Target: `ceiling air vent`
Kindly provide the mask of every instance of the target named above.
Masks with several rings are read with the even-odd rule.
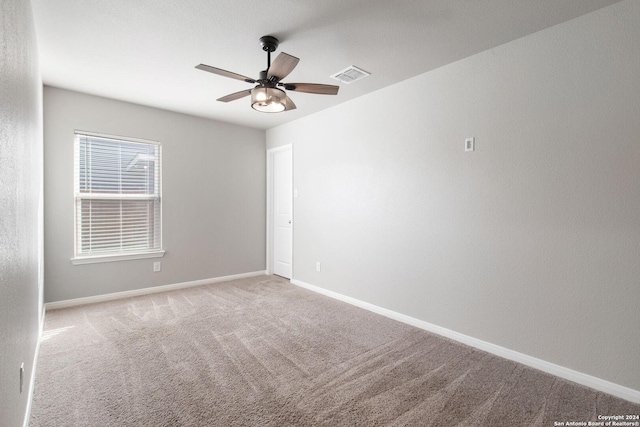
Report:
[[[345,84],[349,84],[353,82],[365,78],[371,74],[367,72],[354,66],[350,66],[345,69],[331,76],[333,78]]]

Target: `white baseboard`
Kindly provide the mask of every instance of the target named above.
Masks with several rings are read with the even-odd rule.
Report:
[[[107,301],[132,297],[181,289],[233,280],[259,276],[267,274],[264,270],[259,271],[232,275],[179,283],[152,287],[88,297],[45,303],[45,311]]]
[[[447,329],[391,310],[387,309],[304,282],[296,279],[291,279],[291,283],[298,286],[353,305],[387,317],[460,342],[506,359],[511,360],[565,379],[615,396],[636,403],[640,403],[640,391],[636,390],[561,366],[521,353]]]

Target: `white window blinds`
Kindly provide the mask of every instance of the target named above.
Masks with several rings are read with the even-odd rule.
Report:
[[[76,132],[75,139],[75,205],[76,257],[83,257],[145,253],[161,250],[161,145],[156,142]]]

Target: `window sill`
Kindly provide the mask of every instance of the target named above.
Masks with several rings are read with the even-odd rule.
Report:
[[[71,262],[73,265],[77,265],[99,263],[132,260],[138,259],[157,258],[163,257],[165,253],[163,249],[158,251],[128,254],[122,255],[106,255],[84,256],[71,258]]]

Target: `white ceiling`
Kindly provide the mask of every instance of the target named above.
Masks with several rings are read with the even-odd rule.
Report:
[[[303,0],[134,0],[32,0],[39,46],[43,82],[49,85],[262,129],[267,129],[335,105],[614,3],[620,0]],[[254,111],[246,98],[227,103],[216,102],[218,97],[252,87],[247,83],[196,70],[195,65],[203,63],[254,78],[266,65],[266,53],[261,50],[259,37],[270,34],[281,40],[277,53],[284,51],[301,59],[297,67],[284,81],[339,84],[329,76],[352,64],[371,73],[370,77],[349,85],[341,85],[338,96],[288,93],[299,108],[284,113],[267,114]]]

